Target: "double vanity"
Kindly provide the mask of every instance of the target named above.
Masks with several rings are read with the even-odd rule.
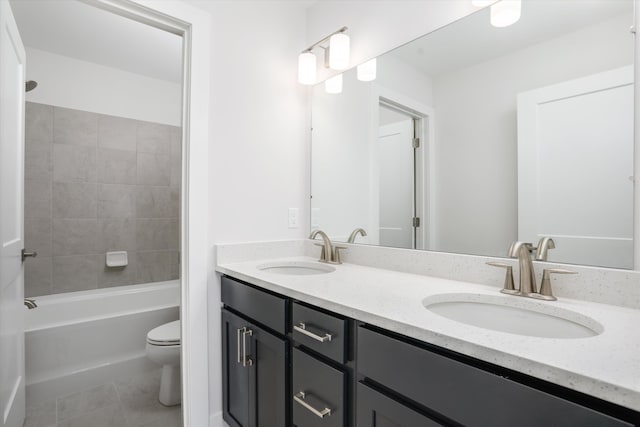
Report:
[[[563,286],[559,286],[558,301],[546,301],[501,294],[501,272],[484,264],[496,259],[349,245],[343,252],[343,265],[317,262],[321,251],[310,241],[288,241],[217,246],[217,269],[222,275],[224,419],[231,426],[419,426],[442,425],[524,426],[627,426],[640,424],[640,336],[632,327],[640,323],[640,309],[563,297]],[[408,267],[433,257],[456,257],[445,279],[433,274],[418,274]],[[578,267],[587,296],[592,282],[599,279],[587,267]],[[493,272],[477,281],[455,280],[475,269]],[[639,277],[630,271],[628,290]],[[554,286],[560,284],[564,277],[553,278]],[[371,262],[361,262],[367,255]],[[630,294],[627,301],[637,298]]]

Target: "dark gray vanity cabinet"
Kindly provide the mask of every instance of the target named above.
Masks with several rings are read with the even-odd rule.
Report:
[[[360,377],[358,401],[358,427],[384,426],[453,425],[489,427],[589,426],[600,427],[628,427],[636,424],[598,411],[581,402],[576,402],[512,379],[505,368],[500,372],[492,372],[480,367],[481,362],[380,330],[362,325],[358,328],[357,366]],[[371,415],[386,410],[385,421],[380,424],[371,424]],[[396,409],[398,415],[391,414],[390,406],[393,399],[404,404],[406,410]],[[418,420],[417,415],[410,414],[409,408],[416,408],[426,419],[421,423],[407,420]],[[365,386],[379,395],[361,394]],[[388,398],[385,404],[381,402],[384,397]]]
[[[286,298],[265,293],[225,277],[223,281],[223,301],[226,307],[222,311],[223,414],[224,420],[232,427],[282,427],[288,425],[289,361],[289,346],[286,336],[278,334],[278,331],[268,329],[265,323],[279,329],[281,321],[284,332]],[[247,317],[244,313],[236,312],[239,306],[256,317],[252,319]],[[282,309],[282,316],[277,315],[278,309]]]
[[[342,316],[225,276],[222,282],[223,418],[232,427],[430,427],[434,426],[507,427],[621,427],[640,426],[640,413],[569,389]]]

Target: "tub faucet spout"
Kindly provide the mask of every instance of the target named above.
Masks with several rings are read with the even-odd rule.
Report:
[[[37,308],[37,305],[35,300],[33,299],[25,298],[24,301],[24,305],[29,309],[33,309]]]

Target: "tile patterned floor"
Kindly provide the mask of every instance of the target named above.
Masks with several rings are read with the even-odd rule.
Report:
[[[76,393],[57,397],[56,399],[33,406],[28,405],[24,427],[178,427],[182,427],[181,406],[165,407],[159,403],[158,396],[160,381],[160,369],[129,378],[118,380]]]

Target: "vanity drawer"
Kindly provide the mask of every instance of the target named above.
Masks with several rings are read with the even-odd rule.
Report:
[[[459,361],[361,326],[358,330],[357,371],[368,379],[380,384],[444,417],[462,425],[499,427],[504,426],[534,427],[543,425],[564,426],[629,426],[633,425],[596,411]]]
[[[245,284],[226,276],[222,276],[221,290],[222,302],[226,305],[281,334],[286,334],[286,298],[274,295]]]
[[[342,318],[313,309],[294,301],[292,308],[292,325],[293,337],[295,341],[315,351],[340,363],[346,362],[346,356],[348,323],[346,319]]]
[[[346,425],[345,421],[347,412],[345,404],[347,374],[328,365],[299,349],[293,348],[293,375],[292,386],[293,424],[297,427],[340,427]],[[328,409],[331,413],[326,413]]]

